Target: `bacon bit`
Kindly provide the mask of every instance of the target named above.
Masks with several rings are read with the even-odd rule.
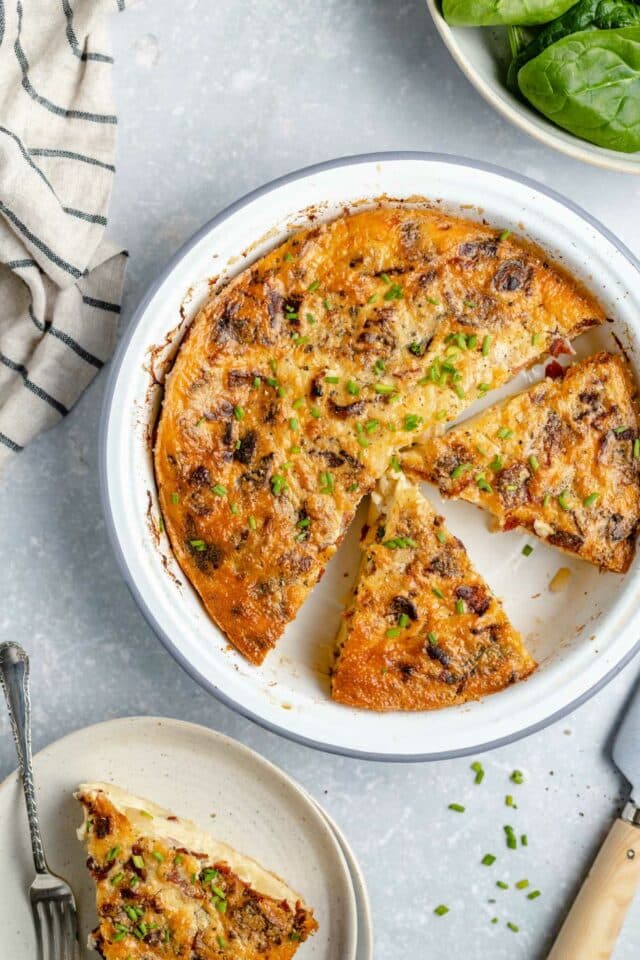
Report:
[[[554,357],[557,357],[563,354],[570,355],[575,355],[576,351],[575,350],[567,338],[557,338],[552,341],[548,352]]]
[[[547,364],[545,371],[545,376],[554,380],[560,379],[564,377],[565,371],[561,364],[554,360]]]

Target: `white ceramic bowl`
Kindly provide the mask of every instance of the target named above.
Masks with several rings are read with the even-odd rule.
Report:
[[[510,617],[523,633],[541,666],[530,679],[479,702],[434,712],[379,714],[339,706],[328,697],[328,669],[342,604],[356,567],[358,527],[356,523],[320,583],[260,669],[250,665],[225,642],[174,561],[166,536],[160,530],[149,442],[162,393],[153,373],[160,374],[162,349],[174,353],[187,323],[210,292],[209,277],[234,275],[296,228],[307,223],[306,209],[327,220],[362,198],[429,198],[447,208],[529,236],[577,275],[599,296],[614,322],[581,338],[577,346],[584,353],[602,347],[617,349],[613,334],[619,337],[635,366],[639,355],[640,276],[637,261],[609,232],[572,204],[535,183],[490,166],[446,156],[408,153],[371,155],[328,162],[282,178],[248,195],[211,220],[177,253],[143,299],[119,347],[109,381],[102,424],[101,479],[108,529],[129,587],[152,627],[181,665],[207,689],[245,715],[286,736],[331,751],[379,759],[433,759],[475,751],[512,740],[551,722],[602,686],[636,652],[639,563],[624,578],[603,573],[538,542],[531,557],[522,556],[523,533],[489,534],[485,515],[466,503],[440,505],[452,530],[463,539],[474,562],[503,600]],[[548,583],[560,565],[574,571],[566,593],[549,593]],[[522,374],[498,395],[517,390],[543,374],[542,368]]]
[[[436,28],[456,63],[485,100],[506,118],[527,133],[545,144],[574,158],[607,169],[622,172],[640,174],[640,152],[627,154],[603,148],[583,140],[555,125],[525,101],[518,98],[506,86],[505,77],[510,58],[506,29],[501,27],[450,27],[441,14],[441,0],[426,0]]]

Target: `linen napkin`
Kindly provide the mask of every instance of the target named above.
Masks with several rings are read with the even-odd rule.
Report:
[[[125,9],[125,0],[0,0],[0,467],[34,437],[63,418],[111,354],[115,340],[127,253],[103,239],[113,178],[116,126],[111,91],[112,58],[108,52],[105,18],[109,12]]]

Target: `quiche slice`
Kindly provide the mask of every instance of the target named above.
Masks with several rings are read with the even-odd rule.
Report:
[[[612,572],[625,573],[633,559],[640,518],[640,437],[636,385],[624,357],[603,351],[571,365],[561,379],[546,379],[523,392],[409,451],[404,466],[416,475],[437,484],[443,496],[467,500],[493,513],[503,531],[520,526],[551,544]]]
[[[86,843],[88,855],[87,866],[96,884],[99,925],[91,936],[91,945],[104,960],[238,960],[287,960],[295,955],[301,943],[318,928],[311,909],[281,879],[199,829],[194,823],[175,816],[160,807],[107,783],[82,784],[76,796],[84,808],[85,820],[77,835]]]
[[[502,689],[532,673],[536,665],[517,630],[509,622],[501,604],[472,565],[462,542],[446,530],[444,523],[418,489],[401,476],[395,480],[386,475],[373,495],[362,544],[362,561],[352,600],[344,615],[338,639],[336,660],[332,675],[332,698],[346,704],[378,711],[435,709],[479,698]]]
[[[154,451],[155,472],[164,525],[177,561],[210,615],[233,644],[253,663],[261,663],[309,594],[339,544],[361,498],[371,490],[397,452],[423,431],[439,430],[475,400],[545,354],[560,338],[572,338],[605,319],[599,303],[539,250],[505,231],[430,208],[403,207],[373,208],[300,231],[237,276],[202,307],[185,336],[167,380]]]

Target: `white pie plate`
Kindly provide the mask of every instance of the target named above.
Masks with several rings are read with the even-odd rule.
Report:
[[[506,119],[531,136],[548,146],[576,159],[609,170],[635,174],[640,174],[640,152],[626,153],[604,148],[584,140],[554,124],[525,100],[518,97],[507,87],[505,77],[510,59],[506,27],[451,27],[442,16],[440,0],[425,0],[436,28],[453,59],[468,79],[485,100]]]
[[[278,874],[312,906],[320,926],[316,934],[299,948],[299,960],[372,960],[367,894],[355,860],[346,842],[316,802],[287,775],[243,745],[223,735],[200,726],[171,719],[136,717],[113,720],[77,731],[43,749],[34,759],[41,823],[50,867],[70,882],[78,901],[82,945],[96,922],[94,885],[86,869],[83,847],[74,834],[82,819],[80,806],[71,796],[81,781],[110,781],[195,821],[198,825]],[[12,960],[32,960],[37,954],[27,890],[33,874],[24,804],[18,778],[14,773],[0,787],[0,905],[1,955]],[[358,932],[359,915],[363,923],[362,936]]]
[[[640,281],[637,261],[607,230],[574,205],[536,183],[487,165],[438,154],[380,154],[332,161],[282,178],[248,195],[211,220],[177,253],[144,297],[121,343],[111,371],[102,421],[101,480],[108,530],[129,588],[158,636],[179,662],[200,683],[227,704],[274,731],[319,748],[355,756],[394,760],[443,758],[496,746],[538,729],[579,704],[616,673],[637,649],[638,562],[624,578],[600,572],[538,543],[529,559],[520,553],[526,538],[520,532],[490,535],[485,515],[466,504],[440,505],[452,530],[464,540],[473,561],[505,602],[506,610],[525,636],[541,666],[531,678],[483,701],[435,712],[379,714],[339,706],[329,698],[328,671],[341,608],[357,564],[357,523],[295,620],[260,669],[250,665],[226,643],[174,561],[166,536],[159,532],[150,442],[162,391],[152,375],[160,372],[157,346],[168,338],[174,351],[188,321],[210,291],[208,278],[235,274],[312,216],[327,219],[364,198],[430,198],[444,207],[530,236],[589,285],[615,322],[579,339],[582,354],[602,346],[618,350],[613,334],[620,338],[637,370]],[[560,565],[574,571],[566,592],[549,593],[548,584]],[[507,388],[510,393],[544,374],[542,368],[522,374]]]

